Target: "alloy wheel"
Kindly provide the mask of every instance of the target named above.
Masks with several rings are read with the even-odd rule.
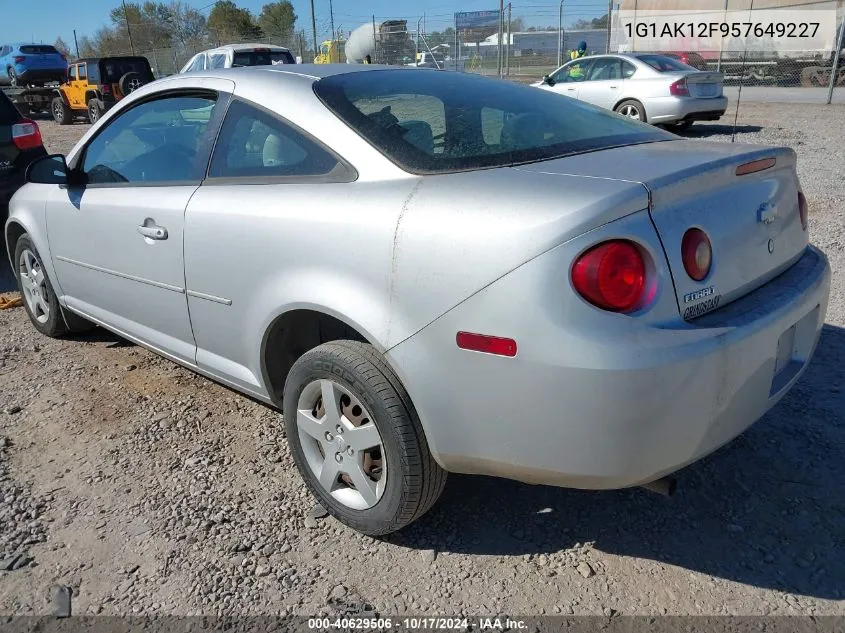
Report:
[[[353,510],[366,510],[376,505],[384,494],[387,480],[387,463],[381,436],[370,414],[357,397],[344,387],[330,379],[320,379],[310,383],[302,390],[297,406],[297,427],[300,442],[308,466],[323,489],[339,502]]]
[[[48,299],[48,290],[46,276],[43,271],[41,263],[32,251],[26,249],[21,252],[19,263],[20,283],[25,301],[30,312],[39,323],[46,323],[50,316],[50,309]]]
[[[639,110],[635,105],[627,104],[619,109],[619,113],[623,116],[630,118],[640,120],[640,114]]]

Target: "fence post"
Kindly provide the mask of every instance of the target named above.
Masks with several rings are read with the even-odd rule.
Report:
[[[314,51],[315,59],[317,54],[318,48],[317,35],[315,15],[314,4],[314,0],[311,0],[310,3],[311,12],[312,30]]]
[[[835,86],[838,73],[838,65],[842,48],[845,43],[845,16],[843,16],[838,39],[838,43],[834,55],[828,90],[827,105],[831,104],[834,86]]]
[[[607,21],[606,36],[606,48],[605,53],[608,54],[610,53],[611,27],[611,23],[613,8],[613,0],[609,0],[608,5]]]
[[[503,42],[504,20],[504,9],[503,0],[499,0],[498,38],[498,48],[497,71],[498,77],[502,78],[503,62],[503,52],[502,48]]]

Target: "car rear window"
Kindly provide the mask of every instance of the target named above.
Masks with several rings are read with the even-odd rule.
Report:
[[[235,52],[233,56],[233,67],[246,66],[255,66],[285,64],[294,64],[295,61],[291,53],[287,51],[266,51],[257,50],[253,51],[243,51]]]
[[[685,64],[678,59],[664,55],[638,55],[638,59],[652,68],[660,72],[687,71],[695,69],[691,66]]]
[[[9,99],[4,93],[0,92],[0,125],[10,125],[15,123],[20,119],[20,114]]]
[[[101,79],[105,83],[117,83],[125,73],[134,72],[140,74],[145,81],[152,81],[153,79],[149,64],[146,59],[120,58],[100,60]]]
[[[432,174],[520,164],[613,147],[674,139],[669,133],[598,108],[539,89],[463,73],[433,70],[410,69],[355,72],[326,77],[314,83],[315,93],[333,112],[392,161],[411,173]]]
[[[47,45],[24,45],[20,47],[20,52],[24,54],[58,54],[58,51],[53,46]]]

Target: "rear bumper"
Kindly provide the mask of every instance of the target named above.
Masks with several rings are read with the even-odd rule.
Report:
[[[758,290],[691,323],[676,321],[661,326],[643,325],[635,319],[615,320],[621,327],[604,330],[605,320],[598,316],[592,325],[575,321],[565,328],[548,319],[540,294],[529,296],[534,285],[543,293],[548,289],[525,272],[515,271],[468,300],[387,353],[415,403],[436,459],[450,471],[501,476],[528,482],[588,489],[613,489],[642,484],[670,473],[707,455],[740,434],[778,402],[801,375],[815,350],[827,307],[831,272],[825,255],[811,246],[794,266]],[[459,350],[455,344],[455,332],[482,324],[491,333],[515,337],[519,347],[515,359]],[[775,376],[778,348],[791,339],[791,361]],[[574,311],[572,306],[558,308],[557,313]]]
[[[63,81],[66,75],[66,69],[61,68],[55,69],[38,69],[24,68],[17,72],[19,79],[23,82],[44,82]]]
[[[685,121],[716,120],[723,116],[727,108],[727,97],[704,98],[665,97],[649,100],[645,105],[649,123],[665,123]]]

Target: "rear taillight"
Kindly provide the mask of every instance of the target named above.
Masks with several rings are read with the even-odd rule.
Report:
[[[20,122],[12,126],[12,139],[16,147],[21,150],[33,149],[42,146],[42,139],[40,131],[37,124],[33,121],[28,119],[24,119]]]
[[[800,218],[802,229],[806,231],[808,228],[808,211],[809,213],[808,204],[806,198],[802,191],[798,191],[798,205]]]
[[[616,312],[629,312],[641,305],[646,287],[646,269],[644,260],[640,250],[634,243],[624,240],[612,240],[598,245],[586,251],[578,257],[571,271],[571,281],[577,292],[590,303],[605,310]]]
[[[110,84],[103,84],[101,87],[101,93],[104,95],[109,95],[112,93]]]
[[[26,59],[26,57],[24,56],[15,56],[14,58],[14,62],[17,63],[23,63]]]
[[[688,275],[693,279],[697,281],[702,281],[709,274],[712,262],[712,247],[709,239],[705,232],[697,228],[691,228],[683,235],[681,248],[683,265]]]
[[[674,96],[689,96],[689,91],[686,79],[684,78],[671,83],[669,88],[670,90],[670,94]]]

